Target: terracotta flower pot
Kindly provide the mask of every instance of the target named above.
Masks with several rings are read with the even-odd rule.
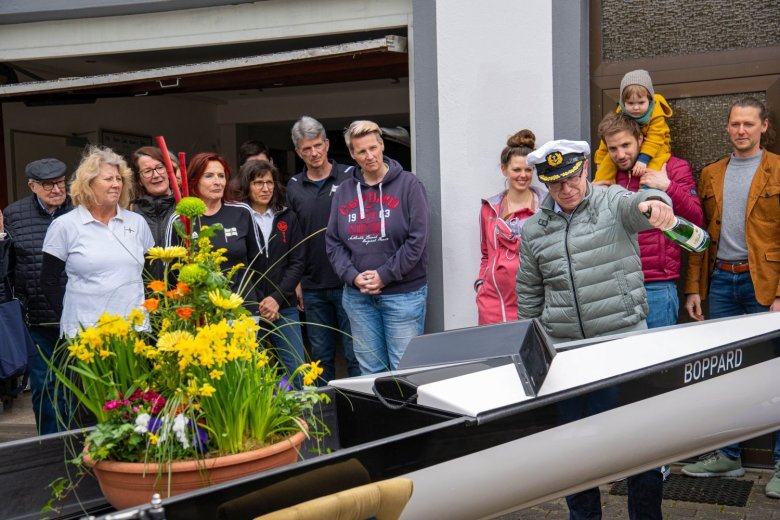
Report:
[[[102,491],[109,503],[118,510],[124,509],[149,502],[154,492],[158,492],[163,497],[173,496],[211,485],[239,478],[273,468],[294,463],[298,457],[299,448],[306,436],[304,432],[298,432],[285,440],[259,449],[237,454],[198,460],[173,462],[167,465],[170,469],[170,493],[169,488],[168,470],[159,471],[159,465],[154,463],[137,463],[119,462],[103,460],[96,463],[87,454],[83,461],[93,469]]]

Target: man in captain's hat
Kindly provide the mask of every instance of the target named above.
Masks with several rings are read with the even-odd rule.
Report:
[[[0,216],[0,240],[9,241],[10,249],[14,296],[20,300],[27,319],[27,325],[34,342],[47,357],[51,356],[59,336],[59,317],[51,307],[45,297],[40,284],[43,240],[52,221],[73,208],[66,190],[66,165],[56,158],[44,158],[29,163],[25,170],[32,195],[10,204]],[[58,424],[55,409],[51,401],[54,395],[54,379],[44,361],[37,355],[31,361],[29,368],[34,411],[39,434],[52,433],[62,429]],[[64,276],[61,281],[63,288],[67,280]],[[64,407],[60,406],[59,414],[63,415]]]
[[[593,186],[588,178],[590,146],[584,141],[555,140],[548,142],[527,156],[528,163],[536,166],[537,176],[547,187],[549,192],[537,213],[526,221],[520,247],[520,268],[517,275],[518,319],[537,318],[554,341],[566,341],[646,329],[647,304],[637,238],[637,232],[654,228],[669,229],[675,222],[670,199],[665,192],[652,189],[631,192],[619,186]],[[661,519],[662,475],[658,469],[628,477],[629,517],[633,519]],[[597,413],[615,404],[617,397],[609,387],[588,398],[567,401],[560,412],[572,420]],[[598,487],[567,496],[572,519],[602,518]]]

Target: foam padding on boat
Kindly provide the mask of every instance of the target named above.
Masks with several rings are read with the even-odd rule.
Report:
[[[749,481],[725,478],[699,478],[673,474],[663,484],[663,500],[672,500],[723,505],[741,507],[745,506],[750,495],[753,482]],[[614,484],[610,490],[610,495],[627,495],[627,480],[623,480]]]

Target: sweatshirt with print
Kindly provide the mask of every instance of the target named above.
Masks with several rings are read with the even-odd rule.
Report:
[[[427,283],[427,247],[430,217],[426,191],[419,179],[412,173],[404,170],[399,163],[387,157],[383,157],[388,170],[382,181],[372,187],[366,183],[361,169],[354,167],[352,179],[341,183],[334,196],[326,236],[326,250],[334,271],[344,283],[351,285],[356,276],[365,270],[376,270],[385,285],[381,294],[395,294],[415,291]]]

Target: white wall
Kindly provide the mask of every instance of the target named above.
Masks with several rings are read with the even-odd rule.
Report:
[[[357,0],[269,0],[245,4],[157,13],[6,25],[0,30],[0,61],[4,61],[115,53],[236,43],[369,30],[378,28],[404,26],[410,22],[411,0],[373,1]]]
[[[437,28],[441,187],[445,330],[477,324],[477,314],[472,285],[477,275],[480,257],[478,218],[481,198],[498,193],[504,186],[499,166],[499,156],[508,136],[525,127],[535,131],[538,146],[553,137],[553,103],[551,21],[551,6],[549,0],[487,0],[476,2],[469,0],[440,0],[437,5]]]

